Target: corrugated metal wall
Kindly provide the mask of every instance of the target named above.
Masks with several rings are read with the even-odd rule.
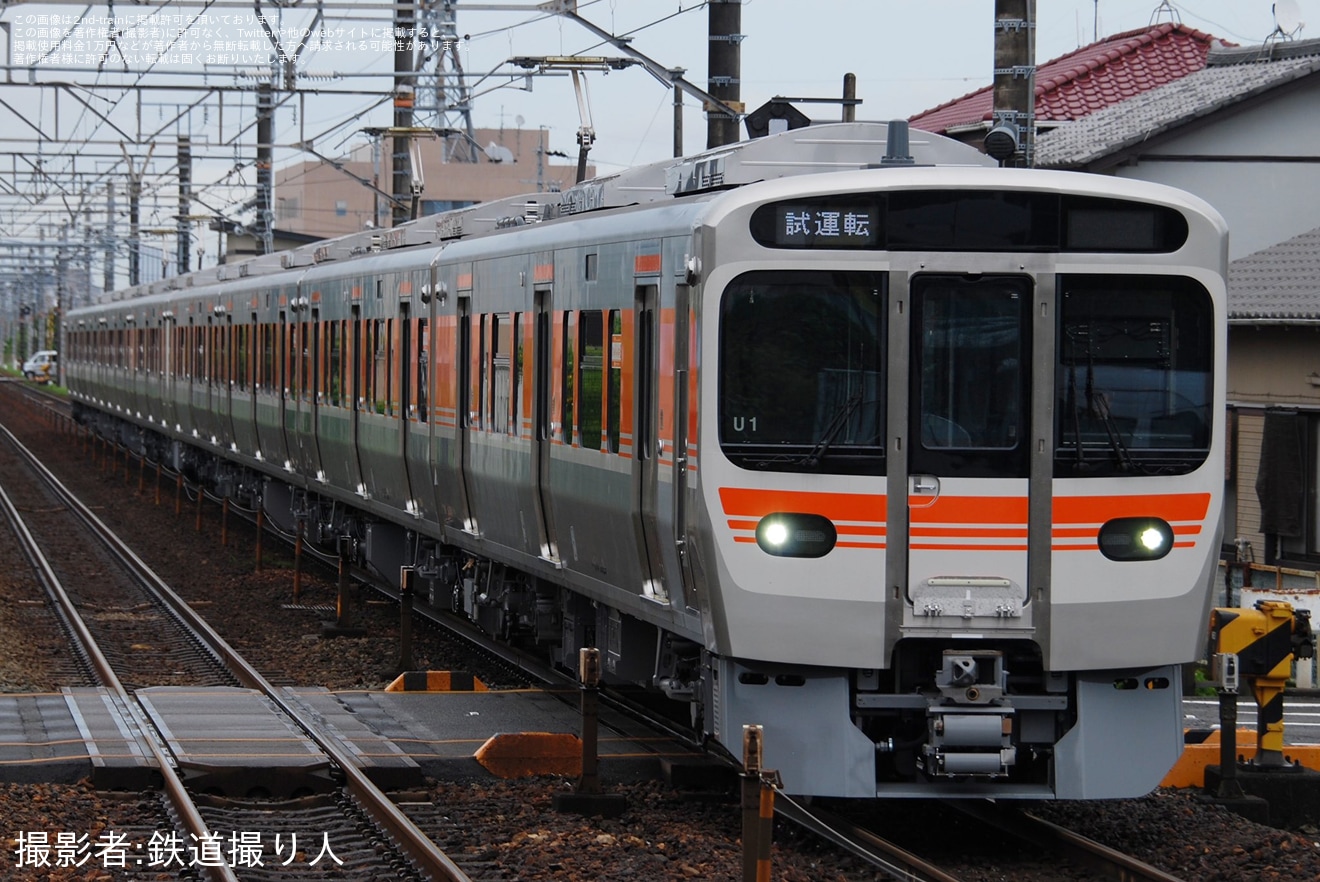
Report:
[[[1254,551],[1254,559],[1258,562],[1264,562],[1265,542],[1263,534],[1259,531],[1261,510],[1255,487],[1259,467],[1264,425],[1264,411],[1255,409],[1238,409],[1237,438],[1234,447],[1234,477],[1237,493],[1236,523],[1237,527],[1236,536],[1225,536],[1225,542],[1241,537],[1250,542]]]

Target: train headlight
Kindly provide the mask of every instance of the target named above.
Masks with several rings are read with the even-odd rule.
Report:
[[[823,556],[833,549],[837,540],[837,531],[830,520],[820,515],[796,513],[774,513],[764,517],[757,523],[756,538],[758,546],[767,553],[775,556],[813,558]]]
[[[1166,556],[1173,547],[1174,537],[1172,527],[1162,519],[1134,517],[1110,520],[1101,527],[1098,536],[1098,544],[1101,551],[1108,559],[1119,561],[1140,561],[1155,560]]]

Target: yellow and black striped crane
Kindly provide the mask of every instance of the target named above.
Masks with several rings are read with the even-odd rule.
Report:
[[[1308,610],[1296,610],[1284,601],[1258,601],[1253,608],[1217,608],[1211,611],[1209,650],[1216,661],[1217,677],[1221,691],[1236,691],[1237,678],[1245,677],[1251,684],[1258,708],[1257,753],[1253,764],[1261,766],[1283,766],[1283,696],[1286,683],[1291,676],[1293,658],[1311,658],[1314,653],[1314,640]]]

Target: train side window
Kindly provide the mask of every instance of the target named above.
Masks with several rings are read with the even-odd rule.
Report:
[[[171,325],[169,335],[171,343],[170,354],[170,363],[167,367],[167,371],[178,374],[183,374],[186,369],[183,357],[185,332],[176,325]],[[92,340],[94,347],[97,342],[95,333]],[[99,355],[99,351],[93,354]]]
[[[343,328],[342,322],[333,321],[328,324],[328,357],[327,386],[326,393],[330,405],[336,407],[342,406]]]
[[[206,351],[203,333],[205,329],[194,325],[189,330],[191,340],[192,364],[190,375],[193,381],[199,383],[205,380],[204,368]]]
[[[573,313],[567,310],[562,313],[560,342],[561,348],[561,378],[562,386],[560,399],[561,407],[560,420],[562,439],[566,444],[572,444],[574,440],[574,386],[575,373],[573,366],[574,358],[573,335]]]
[[[240,324],[234,328],[235,338],[235,384],[240,391],[246,391],[248,387],[248,324]]]
[[[354,410],[360,411],[364,409],[364,400],[362,355],[365,350],[364,338],[365,330],[365,325],[360,316],[359,307],[353,306],[352,311],[353,317],[352,321],[351,350],[348,354],[347,364],[350,366],[352,387],[349,391],[350,405]]]
[[[226,317],[219,329],[219,336],[222,343],[220,357],[220,384],[223,389],[233,385],[234,374],[236,369],[235,364],[235,330],[231,323],[232,319]]]
[[[622,371],[625,354],[625,338],[623,333],[622,316],[619,310],[610,310],[609,315],[610,338],[607,355],[609,359],[609,382],[607,396],[607,436],[609,453],[618,453],[620,449],[622,410]]]
[[[396,319],[387,319],[382,321],[384,325],[383,344],[383,372],[385,389],[383,401],[386,415],[394,416],[398,411],[398,384],[396,378],[397,364],[395,360],[397,324]]]
[[[382,355],[380,349],[380,319],[364,319],[364,326],[367,337],[364,346],[365,357],[364,366],[364,387],[362,395],[365,411],[376,412],[379,395],[381,361]]]
[[[510,393],[509,335],[510,331],[508,322],[499,314],[491,314],[490,319],[489,389],[488,394],[489,411],[487,424],[492,431],[500,433],[507,433],[509,429]]]
[[[488,339],[489,319],[487,315],[483,314],[476,320],[478,331],[478,374],[477,378],[478,384],[476,395],[475,408],[477,414],[475,424],[478,429],[488,424],[487,417],[489,403],[489,363],[488,359],[489,345]]]
[[[578,387],[581,396],[578,408],[578,424],[580,436],[580,443],[583,448],[600,450],[602,440],[603,378],[604,345],[603,334],[603,317],[601,311],[584,311],[579,313],[578,330]]]
[[[297,325],[291,322],[285,325],[281,338],[281,368],[283,392],[286,397],[296,397],[297,391],[296,365],[297,341],[296,337]]]
[[[410,418],[416,412],[413,364],[413,322],[408,315],[408,303],[404,302],[399,304],[400,316],[397,320],[398,335],[397,399],[399,403],[397,413]]]
[[[430,396],[429,356],[430,350],[429,325],[427,318],[419,318],[417,322],[417,341],[415,363],[415,374],[417,414],[422,422],[427,422],[429,418]]]
[[[270,389],[274,387],[276,342],[275,327],[272,323],[262,323],[261,328],[262,343],[261,364],[259,374],[259,388]],[[277,387],[273,391],[278,392]]]
[[[457,357],[456,384],[459,398],[458,405],[457,421],[461,426],[471,427],[473,423],[471,372],[471,332],[472,324],[471,317],[463,313],[461,309],[457,321],[458,338],[457,343]]]
[[[389,325],[385,320],[377,319],[370,322],[372,337],[369,348],[371,355],[371,394],[369,398],[375,413],[384,414],[388,412],[390,394],[389,381],[390,366],[389,359]]]
[[[524,356],[523,325],[521,313],[514,313],[512,317],[512,326],[511,330],[512,342],[510,373],[510,395],[513,413],[509,433],[515,436],[520,436],[524,412],[524,405],[522,395],[523,385]]]
[[[307,373],[305,384],[307,391],[307,400],[318,403],[321,399],[322,347],[322,327],[319,317],[319,310],[313,310],[311,324],[307,326],[311,337],[306,359]]]

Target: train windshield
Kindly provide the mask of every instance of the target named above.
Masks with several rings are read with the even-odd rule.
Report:
[[[1192,471],[1206,459],[1210,443],[1214,332],[1210,297],[1203,287],[1190,279],[1153,277],[1069,276],[1062,282],[1056,372],[1056,476],[1144,474],[1180,474]]]
[[[746,273],[733,281],[723,295],[720,318],[719,419],[721,448],[734,464],[751,469],[857,474],[883,474],[884,354],[884,276],[878,273],[806,271],[796,272],[759,272]]]

